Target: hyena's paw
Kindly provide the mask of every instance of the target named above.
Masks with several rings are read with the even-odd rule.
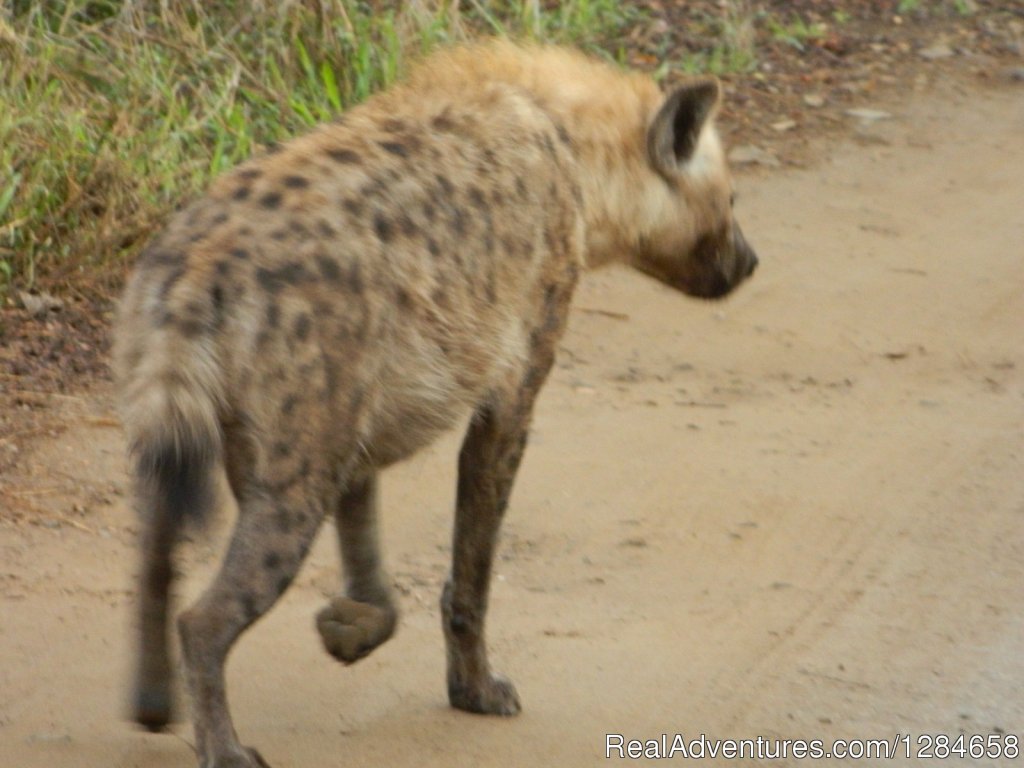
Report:
[[[136,688],[132,716],[135,722],[150,731],[155,733],[163,731],[172,720],[173,714],[173,709],[170,691],[169,687],[164,685],[140,685]]]
[[[350,664],[364,657],[392,635],[397,621],[397,613],[391,605],[381,606],[357,601],[342,596],[332,599],[328,605],[317,614],[316,622],[326,651],[343,663]]]
[[[471,685],[459,681],[449,680],[448,691],[450,704],[455,708],[474,713],[507,716],[517,715],[522,710],[519,697],[513,684],[506,678],[492,674],[479,684]]]

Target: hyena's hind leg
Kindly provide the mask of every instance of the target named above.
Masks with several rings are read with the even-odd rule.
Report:
[[[192,700],[197,750],[202,768],[258,768],[267,765],[257,752],[239,744],[228,708],[224,669],[227,656],[236,639],[273,605],[294,579],[320,526],[326,507],[325,494],[329,473],[304,461],[299,470],[290,470],[284,478],[251,484],[240,494],[238,520],[219,573],[201,598],[179,617],[178,623],[186,671],[187,683]]]
[[[173,718],[172,691],[172,676],[168,622],[170,609],[170,589],[173,579],[172,551],[178,534],[175,522],[160,511],[160,507],[150,491],[139,491],[139,504],[144,509],[141,536],[141,570],[139,578],[139,642],[137,667],[133,695],[133,719],[146,728],[155,732],[162,730]]]
[[[346,594],[334,598],[317,616],[317,627],[327,651],[341,662],[348,664],[361,659],[388,639],[394,632],[398,614],[381,560],[377,529],[377,473],[372,471],[367,475],[351,480],[335,511],[339,544],[346,576]]]

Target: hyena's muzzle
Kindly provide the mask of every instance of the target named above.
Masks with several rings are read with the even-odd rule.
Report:
[[[726,296],[753,274],[758,264],[757,254],[746,240],[738,223],[734,221],[725,235],[702,237],[695,248],[693,261],[695,268],[679,287],[688,295],[706,299],[718,299]]]
[[[690,296],[705,299],[720,299],[729,294],[754,272],[758,264],[757,255],[746,240],[738,224],[734,220],[717,231],[703,235],[697,239],[682,259],[678,254],[659,253],[647,248],[636,265],[641,271],[670,286]]]

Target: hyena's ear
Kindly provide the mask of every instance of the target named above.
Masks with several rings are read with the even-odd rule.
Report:
[[[678,174],[685,163],[690,160],[696,148],[701,131],[705,123],[715,110],[720,98],[720,87],[716,78],[693,81],[680,87],[669,95],[648,128],[647,139],[647,148],[650,160],[659,172],[670,177]]]

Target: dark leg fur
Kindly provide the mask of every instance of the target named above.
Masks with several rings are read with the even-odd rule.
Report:
[[[477,411],[469,427],[460,452],[452,570],[441,599],[443,629],[447,648],[449,701],[454,707],[477,713],[511,715],[520,711],[519,698],[511,682],[492,673],[487,658],[484,629],[492,564],[500,525],[525,446],[534,400],[552,365],[555,345],[564,325],[566,302],[551,301],[543,327],[535,334],[529,369],[519,380],[511,382],[507,391],[495,393],[490,402]]]
[[[139,590],[139,652],[134,693],[133,718],[150,731],[161,731],[172,719],[171,679],[172,675],[169,647],[168,619],[170,608],[169,594],[173,579],[173,550],[181,527],[187,519],[203,519],[211,500],[210,479],[215,448],[197,439],[182,445],[167,443],[135,447],[136,495],[142,524],[141,545],[142,554]]]

